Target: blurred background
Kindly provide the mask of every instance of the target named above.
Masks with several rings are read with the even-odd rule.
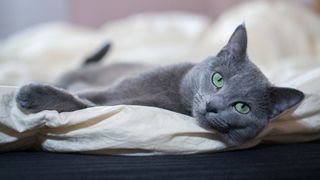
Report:
[[[179,11],[183,11],[201,14],[214,19],[225,10],[230,7],[249,0],[203,0],[199,1],[193,0],[116,0],[50,0],[0,0],[0,38],[2,39],[11,34],[29,27],[47,22],[58,21],[70,22],[81,25],[92,27],[99,27],[106,22],[132,15],[138,13],[148,12]],[[320,4],[318,0],[287,0],[290,1],[295,1],[305,6],[319,10]]]
[[[272,82],[279,84],[293,80],[298,76],[320,66],[320,0],[177,0],[0,0],[0,85],[9,85],[16,86],[32,81],[52,83],[71,70],[78,68],[86,57],[94,52],[107,41],[111,41],[113,48],[103,60],[102,63],[116,63],[120,62],[141,63],[146,63],[154,65],[162,65],[183,62],[198,62],[209,56],[217,54],[226,43],[236,26],[245,22],[248,33],[248,56],[267,76]]]

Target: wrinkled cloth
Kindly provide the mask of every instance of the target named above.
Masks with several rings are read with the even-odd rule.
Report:
[[[213,130],[209,130],[199,126],[196,120],[191,117],[170,111],[153,107],[120,105],[116,106],[95,107],[76,111],[59,113],[55,111],[45,111],[35,114],[27,114],[21,111],[17,106],[14,100],[16,88],[10,87],[1,87],[0,90],[0,151],[7,151],[27,148],[40,149],[48,151],[61,152],[82,152],[102,154],[134,154],[138,155],[171,154],[183,154],[207,152],[227,150],[234,149],[228,147]],[[295,85],[306,93],[306,98],[300,105],[279,117],[268,125],[256,138],[245,144],[236,148],[248,148],[254,146],[262,141],[282,143],[310,141],[320,137],[320,87],[313,82],[320,82],[320,67],[296,79],[298,82],[292,82],[291,87]]]

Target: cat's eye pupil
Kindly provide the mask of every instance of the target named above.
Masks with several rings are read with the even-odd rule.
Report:
[[[221,88],[223,86],[224,82],[223,76],[219,73],[214,73],[212,77],[212,82],[217,88]]]
[[[246,114],[250,111],[250,107],[245,103],[239,102],[235,104],[234,107],[236,111],[242,114]]]

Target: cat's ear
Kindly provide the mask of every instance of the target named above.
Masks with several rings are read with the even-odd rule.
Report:
[[[218,56],[229,55],[236,57],[240,57],[241,58],[246,56],[247,44],[247,33],[246,28],[244,23],[237,27],[231,36],[228,42],[225,46],[218,54]]]
[[[271,120],[283,112],[293,107],[299,103],[303,100],[305,96],[304,93],[298,90],[290,88],[272,87],[269,89],[271,104],[272,102],[271,111],[268,119]]]

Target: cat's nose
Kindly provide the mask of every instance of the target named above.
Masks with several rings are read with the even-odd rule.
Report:
[[[207,103],[206,106],[206,112],[217,113],[218,111],[217,107],[213,104],[211,103]]]

